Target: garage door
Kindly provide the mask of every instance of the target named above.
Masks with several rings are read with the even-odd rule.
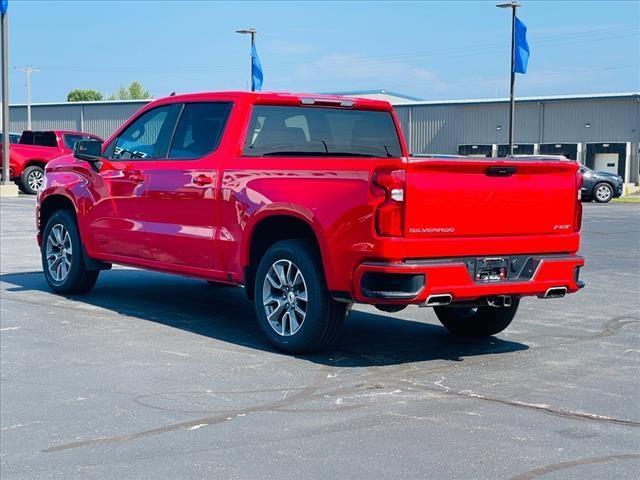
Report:
[[[615,153],[596,153],[594,161],[594,170],[606,172],[618,175],[618,166],[619,154]]]

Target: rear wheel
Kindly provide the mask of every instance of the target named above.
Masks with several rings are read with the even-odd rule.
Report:
[[[608,203],[612,199],[613,195],[613,188],[608,183],[602,182],[595,185],[593,191],[593,198],[599,203]]]
[[[519,306],[519,298],[514,298],[510,307],[494,307],[486,306],[474,308],[468,308],[449,306],[434,307],[434,310],[440,322],[454,335],[466,337],[484,337],[493,335],[502,331],[508,327],[514,318]]]
[[[29,166],[23,171],[19,181],[19,188],[25,193],[34,195],[43,188],[44,182],[44,170],[41,166],[35,165]]]
[[[55,292],[65,294],[81,294],[90,291],[96,283],[99,271],[85,269],[82,246],[75,218],[73,214],[67,210],[59,210],[54,213],[48,221],[43,233],[41,251],[43,271],[48,285]]]
[[[332,299],[327,289],[318,253],[303,240],[287,240],[276,243],[265,253],[257,269],[255,281],[255,309],[260,327],[275,347],[287,353],[311,353],[331,344],[338,332],[346,314],[346,305]]]

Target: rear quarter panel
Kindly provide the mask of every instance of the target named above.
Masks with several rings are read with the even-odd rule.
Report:
[[[373,217],[377,200],[370,190],[370,178],[375,167],[388,160],[341,158],[266,158],[236,157],[228,161],[221,176],[220,231],[220,251],[226,270],[240,280],[244,266],[249,264],[249,250],[252,233],[257,225],[266,218],[276,215],[288,215],[303,220],[313,229],[319,244],[328,285],[331,290],[349,290],[354,264],[373,255],[375,250]]]

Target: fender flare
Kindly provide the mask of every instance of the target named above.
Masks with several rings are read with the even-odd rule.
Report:
[[[331,277],[332,279],[333,271],[330,258],[331,256],[324,229],[320,223],[310,210],[302,206],[285,203],[274,203],[265,206],[253,215],[247,225],[244,232],[241,243],[241,264],[244,269],[250,267],[250,250],[252,241],[256,228],[265,220],[272,217],[292,217],[305,223],[310,228],[314,235],[319,248],[324,272],[328,282]]]

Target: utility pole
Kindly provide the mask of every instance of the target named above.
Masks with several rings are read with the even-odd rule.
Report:
[[[27,106],[27,130],[32,130],[31,113],[31,91],[30,87],[31,83],[31,74],[41,71],[37,68],[33,68],[29,66],[18,69],[26,74],[26,84]]]
[[[509,135],[509,155],[513,157],[514,151],[514,126],[515,104],[514,90],[515,84],[515,72],[514,68],[515,56],[515,29],[516,11],[521,5],[515,1],[511,1],[510,3],[495,5],[499,8],[512,8],[511,48],[510,97]]]

